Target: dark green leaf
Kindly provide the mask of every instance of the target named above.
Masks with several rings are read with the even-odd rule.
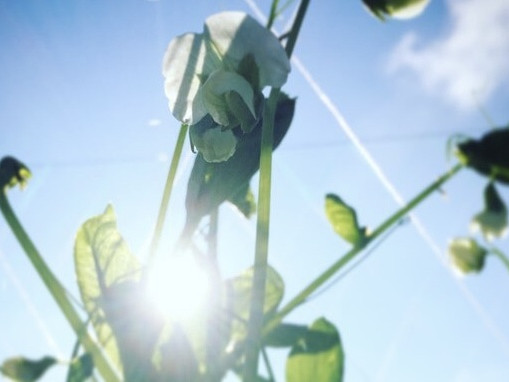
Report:
[[[286,366],[286,382],[308,382],[312,381],[329,382],[340,382],[343,380],[344,358],[344,354],[338,332],[334,325],[323,318],[315,321],[304,336],[293,347],[288,358]]]
[[[370,11],[378,18],[383,21],[384,21],[387,16],[397,18],[402,18],[404,19],[414,17],[421,13],[429,2],[429,0],[363,0],[363,2]]]
[[[355,246],[361,245],[366,238],[366,229],[359,226],[355,210],[342,201],[340,197],[334,194],[327,194],[325,200],[325,209],[326,215],[335,232],[342,238]]]
[[[26,185],[27,180],[30,178],[31,174],[29,170],[23,163],[19,161],[15,158],[10,156],[5,156],[0,162],[0,189],[4,192],[7,188],[11,188],[18,185],[22,188]]]
[[[306,335],[308,331],[308,326],[291,324],[281,323],[264,338],[264,345],[271,347],[292,347],[301,339]]]
[[[231,203],[248,219],[256,213],[256,203],[255,198],[247,182],[237,193],[229,197],[228,200]]]
[[[251,295],[253,280],[253,268],[251,267],[238,276],[225,282],[227,295],[226,300],[228,305],[226,310],[232,317],[232,340],[237,341],[245,338],[247,331],[246,324],[249,316]],[[264,314],[267,316],[274,312],[282,300],[284,292],[284,281],[277,271],[268,265],[267,272],[264,305]]]
[[[94,367],[92,357],[87,352],[79,357],[74,359],[71,363],[67,379],[67,382],[83,382],[92,376],[93,371]]]
[[[234,155],[228,161],[217,163],[208,163],[201,156],[197,154],[188,184],[186,199],[187,218],[186,229],[189,233],[193,232],[200,220],[225,201],[231,198],[245,188],[252,177],[259,169],[259,163],[262,121],[261,120],[249,134],[239,134],[237,148]],[[293,116],[295,105],[295,100],[282,95],[278,103],[275,117],[274,134],[274,149],[279,145],[289,128]]]
[[[509,184],[509,127],[492,130],[485,135],[479,140],[470,139],[459,144],[457,153],[459,160],[483,175],[496,180],[505,184]]]
[[[57,361],[54,357],[46,356],[38,360],[32,360],[21,357],[11,358],[5,361],[0,367],[0,369],[3,375],[16,381],[23,382],[30,382],[38,380],[47,370],[49,368],[54,365]]]

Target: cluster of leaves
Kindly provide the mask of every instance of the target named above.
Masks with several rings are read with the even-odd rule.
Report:
[[[461,162],[483,176],[489,179],[484,191],[484,209],[473,217],[470,226],[473,233],[480,231],[485,244],[481,244],[473,237],[462,237],[452,240],[449,246],[449,255],[454,266],[462,273],[478,273],[483,269],[486,256],[491,253],[502,257],[507,258],[502,252],[491,244],[495,239],[502,238],[508,232],[508,214],[506,204],[498,192],[496,184],[509,185],[509,126],[491,131],[478,140],[472,139],[464,140],[458,144],[456,154]]]

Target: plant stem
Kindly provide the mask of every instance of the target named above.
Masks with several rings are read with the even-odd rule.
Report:
[[[303,21],[305,15],[309,4],[311,0],[302,0],[300,4],[291,30],[289,34],[288,40],[286,44],[285,49],[288,57],[291,58]]]
[[[271,29],[276,18],[278,16],[277,11],[279,0],[273,0],[270,11],[269,17],[266,28],[270,30]]]
[[[45,285],[49,291],[85,349],[92,355],[94,364],[106,381],[111,382],[120,381],[118,376],[109,363],[104,357],[100,349],[92,338],[88,334],[85,323],[83,323],[67,295],[65,289],[47,265],[43,259],[20,223],[10,205],[6,196],[5,192],[0,192],[0,209],[5,219]]]
[[[279,93],[279,89],[272,89],[264,111],[262,129],[260,161],[260,177],[259,184],[257,218],[255,254],[252,293],[251,297],[250,314],[248,324],[246,357],[243,380],[247,382],[255,381],[257,375],[260,338],[261,330],[263,322],[263,312],[268,255],[270,211],[271,177],[274,119],[276,106]]]
[[[500,259],[507,269],[509,272],[509,258],[500,250],[496,248],[492,247],[491,249],[490,247],[490,252],[495,255]]]
[[[188,125],[182,123],[180,130],[175,146],[166,182],[155,228],[150,246],[148,260],[149,264],[153,259],[157,250],[165,220],[167,210],[176,174],[182,151],[183,146],[188,128]]]
[[[309,296],[360,253],[365,248],[383,233],[407,214],[457,173],[464,165],[459,163],[441,176],[422,191],[406,205],[400,209],[377,227],[371,235],[370,234],[362,245],[353,248],[316,278],[295,297],[284,306],[265,326],[263,330],[263,337],[271,331],[282,321],[284,317],[305,301]]]

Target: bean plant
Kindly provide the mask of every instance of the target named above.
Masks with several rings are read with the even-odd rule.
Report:
[[[469,168],[488,179],[484,194],[484,209],[473,217],[472,224],[481,234],[481,239],[467,236],[454,239],[449,246],[450,263],[463,273],[480,272],[488,255],[497,256],[509,270],[509,259],[493,242],[507,232],[507,208],[496,187],[509,185],[509,126],[493,129],[480,139],[456,138],[450,142],[458,162],[372,231],[362,226],[354,209],[335,193],[325,194],[324,211],[333,231],[351,246],[347,252],[282,305],[284,281],[278,271],[269,265],[269,237],[272,155],[290,128],[297,102],[294,95],[286,94],[283,88],[291,72],[290,60],[311,0],[301,0],[291,28],[278,36],[272,32],[272,25],[287,5],[273,0],[267,24],[262,25],[250,15],[240,12],[224,12],[208,16],[200,33],[184,33],[170,42],[163,59],[164,88],[171,114],[181,123],[147,259],[143,264],[132,252],[118,229],[113,205],[107,206],[103,213],[89,219],[78,229],[74,246],[74,262],[82,305],[74,301],[46,262],[17,218],[6,196],[14,186],[24,187],[31,175],[28,167],[18,159],[6,155],[0,162],[0,209],[13,233],[76,335],[76,344],[68,364],[67,381],[103,380],[108,382],[127,381],[221,381],[231,371],[243,382],[275,381],[266,349],[271,347],[288,348],[285,375],[288,382],[337,382],[343,380],[345,354],[338,328],[324,317],[317,317],[313,323],[286,323],[285,318],[348,264],[464,168]],[[175,259],[190,259],[198,265],[209,282],[204,306],[192,319],[182,320],[153,309],[147,296],[156,258],[176,174],[187,136],[196,155],[188,182],[185,200],[186,218],[174,251],[166,255]],[[256,238],[252,266],[234,278],[223,279],[219,273],[217,243],[218,207],[224,203],[231,203],[247,218],[256,215]],[[37,360],[15,357],[4,361],[0,370],[5,376],[18,381],[35,381],[58,362],[55,357],[45,356]],[[415,17],[425,9],[428,0],[362,0],[366,9],[380,21],[396,17]],[[257,201],[251,188],[251,179],[259,172]],[[261,376],[259,365],[263,362],[269,376]],[[208,244],[206,250],[197,243],[201,240]],[[166,269],[169,278],[173,269]]]

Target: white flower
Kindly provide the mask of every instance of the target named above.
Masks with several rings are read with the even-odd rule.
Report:
[[[206,21],[203,34],[185,34],[172,40],[165,54],[163,62],[163,74],[165,78],[165,92],[169,102],[169,107],[174,116],[183,123],[194,125],[209,113],[218,125],[228,126],[230,110],[224,98],[230,91],[238,94],[251,113],[255,113],[255,92],[262,90],[265,86],[280,87],[286,82],[290,67],[286,54],[278,39],[269,31],[247,14],[240,12],[224,12],[210,16]],[[257,67],[256,83],[251,83],[239,73],[239,65],[247,56],[251,56]]]
[[[478,245],[474,239],[468,238],[457,238],[449,243],[448,253],[454,267],[463,274],[475,272],[479,272],[483,269],[486,255],[487,253],[486,249]]]

